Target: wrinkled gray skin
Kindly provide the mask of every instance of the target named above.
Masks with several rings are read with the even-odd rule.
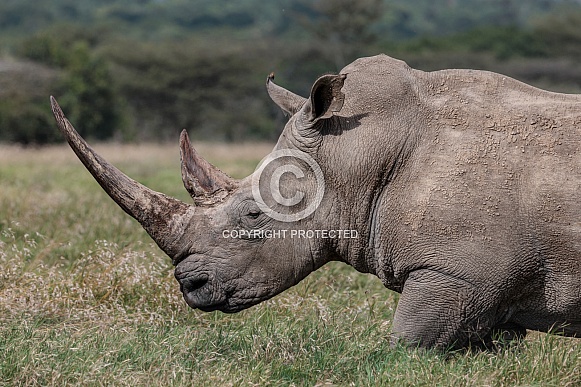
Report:
[[[274,84],[271,76],[267,81],[268,94],[290,117],[275,149],[297,149],[309,154],[321,166],[326,184],[323,202],[311,216],[291,224],[277,221],[262,213],[253,198],[251,176],[239,181],[230,178],[201,158],[191,146],[186,134],[182,132],[182,176],[195,204],[186,204],[150,190],[131,180],[95,154],[75,132],[53,99],[53,108],[58,124],[76,153],[107,192],[127,212],[138,220],[176,265],[175,274],[188,305],[206,311],[237,312],[265,300],[298,283],[310,273],[331,260],[344,261],[361,272],[376,274],[388,288],[401,293],[393,325],[393,336],[411,345],[441,349],[466,347],[472,343],[489,342],[493,332],[501,332],[506,339],[525,336],[527,328],[545,332],[551,330],[570,336],[581,336],[581,96],[549,93],[495,73],[467,70],[447,70],[428,73],[409,68],[405,63],[383,55],[357,60],[342,70],[339,76],[323,76],[314,84],[310,98],[302,98]],[[224,229],[290,229],[353,229],[359,234],[357,239],[223,238]],[[286,195],[298,189],[311,193],[315,190],[311,180],[281,178],[281,189]]]

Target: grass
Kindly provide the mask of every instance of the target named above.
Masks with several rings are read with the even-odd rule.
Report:
[[[531,332],[524,343],[495,353],[457,353],[449,356],[389,347],[389,331],[398,295],[385,289],[376,277],[360,274],[340,262],[327,265],[295,287],[269,301],[238,314],[206,313],[189,309],[183,301],[169,261],[136,222],[122,212],[100,189],[66,146],[26,150],[7,146],[0,147],[0,334],[0,385],[123,385],[324,386],[328,385],[445,386],[577,386],[581,384],[581,344],[578,340]],[[102,145],[96,149],[131,176],[157,190],[188,200],[180,181],[178,147]],[[198,147],[201,153],[236,178],[247,175],[272,146],[268,145],[231,146],[203,144]]]

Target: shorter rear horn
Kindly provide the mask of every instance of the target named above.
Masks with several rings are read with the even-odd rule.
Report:
[[[184,186],[194,201],[198,205],[211,205],[221,201],[233,190],[238,186],[237,180],[233,179],[200,156],[191,143],[186,130],[181,131],[180,140],[180,147],[182,178]]]

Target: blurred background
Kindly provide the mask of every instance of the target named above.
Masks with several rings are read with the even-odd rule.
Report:
[[[63,141],[50,114],[48,95],[55,95],[68,116],[83,135],[92,140],[138,141],[176,141],[182,128],[187,128],[194,139],[232,142],[276,139],[286,120],[265,93],[264,83],[267,75],[274,70],[278,84],[306,97],[313,82],[322,73],[338,71],[357,57],[384,53],[404,60],[417,69],[468,68],[493,70],[550,90],[574,93],[581,93],[581,0],[240,0],[236,1],[218,0],[1,0],[0,5],[0,142],[37,145]]]

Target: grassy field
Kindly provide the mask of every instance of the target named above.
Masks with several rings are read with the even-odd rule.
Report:
[[[156,247],[144,231],[106,196],[66,146],[32,149],[0,147],[0,385],[85,385],[308,386],[380,386],[581,386],[581,341],[531,332],[524,343],[496,353],[457,353],[447,356],[388,347],[391,322],[398,296],[382,287],[377,278],[361,274],[340,263],[326,265],[297,286],[267,302],[237,314],[205,313],[189,309],[182,299],[169,259]],[[190,199],[181,184],[178,145],[172,146],[97,146],[97,150],[132,177],[157,190],[186,200]],[[235,177],[246,176],[272,146],[263,144],[234,146],[202,144],[197,148],[207,158]]]

